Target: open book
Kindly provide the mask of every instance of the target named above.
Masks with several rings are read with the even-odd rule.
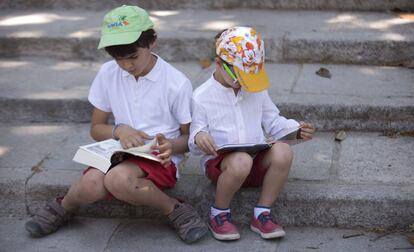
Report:
[[[296,136],[299,127],[295,127],[293,128],[289,128],[284,130],[282,137],[277,140],[270,139],[266,140],[266,143],[252,143],[230,144],[219,145],[216,151],[219,155],[222,154],[232,152],[245,152],[250,154],[254,154],[272,147],[273,144],[277,142],[282,142],[286,143],[290,145],[294,145],[310,140],[308,139],[297,139]]]
[[[155,155],[153,153],[154,150],[150,148],[158,143],[155,138],[143,146],[135,147],[128,149],[123,149],[120,143],[114,139],[110,139],[83,146],[80,146],[73,159],[73,161],[89,166],[96,168],[100,170],[105,173],[112,167],[118,164],[132,155],[148,159],[155,161],[160,162],[160,159]]]

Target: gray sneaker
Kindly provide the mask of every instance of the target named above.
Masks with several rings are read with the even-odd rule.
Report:
[[[202,220],[194,208],[190,205],[186,203],[177,203],[174,209],[167,217],[176,230],[180,238],[185,242],[189,244],[195,242],[201,238],[207,233],[208,229],[206,225]]]
[[[52,233],[56,231],[60,227],[66,223],[73,215],[73,213],[66,211],[56,199],[51,202],[46,204],[47,205],[34,215],[32,219],[25,224],[25,228],[32,236],[37,237],[42,237]]]

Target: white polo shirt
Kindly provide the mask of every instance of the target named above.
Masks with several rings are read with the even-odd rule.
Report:
[[[195,90],[192,99],[192,122],[190,128],[189,147],[192,152],[196,154],[202,154],[201,163],[201,168],[205,173],[205,163],[214,156],[203,153],[195,143],[195,136],[198,132],[203,131],[208,132],[212,137],[217,145],[230,144],[253,143],[265,143],[265,134],[271,135],[273,139],[279,139],[285,135],[288,130],[299,126],[298,122],[291,119],[287,119],[279,114],[280,112],[271,99],[267,90],[255,93],[251,93],[240,89],[236,97],[232,88],[226,88],[218,82],[212,77]]]
[[[180,124],[186,124],[191,122],[191,107],[192,85],[185,75],[166,62],[156,54],[157,60],[153,68],[147,75],[140,77],[136,80],[134,76],[123,70],[119,67],[115,60],[103,64],[92,84],[89,94],[88,99],[93,106],[105,112],[112,112],[114,116],[116,124],[123,123],[152,136],[158,133],[162,133],[168,138],[173,139],[180,136]],[[172,160],[178,169],[179,163],[183,160],[183,155],[173,155]],[[177,168],[177,178],[179,176]]]

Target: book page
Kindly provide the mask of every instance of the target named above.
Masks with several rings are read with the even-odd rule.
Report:
[[[110,160],[111,155],[116,151],[122,150],[122,147],[119,142],[113,139],[109,139],[104,141],[94,143],[89,145],[79,147],[91,153],[102,157],[108,160]]]
[[[153,149],[151,147],[156,145],[157,143],[157,142],[156,138],[155,138],[151,140],[151,141],[144,145],[127,149],[125,152],[133,154],[136,153],[152,153],[153,151]]]

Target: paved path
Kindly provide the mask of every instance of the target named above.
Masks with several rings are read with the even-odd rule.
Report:
[[[263,240],[249,229],[247,225],[241,225],[241,240],[233,242],[221,242],[216,240],[209,234],[196,244],[187,245],[180,240],[172,229],[165,222],[157,221],[121,219],[107,219],[77,218],[68,225],[57,232],[45,238],[37,239],[29,237],[24,229],[24,219],[10,218],[0,218],[0,238],[1,250],[11,252],[37,251],[41,252],[64,251],[98,251],[102,252],[117,251],[175,251],[179,252],[192,251],[250,251],[264,252],[305,251],[331,252],[368,251],[383,252],[398,251],[394,249],[414,249],[405,236],[399,233],[395,233],[379,238],[381,234],[360,230],[331,229],[317,228],[286,228],[287,236],[279,240]],[[364,234],[359,236],[344,239],[343,236],[357,235]]]

